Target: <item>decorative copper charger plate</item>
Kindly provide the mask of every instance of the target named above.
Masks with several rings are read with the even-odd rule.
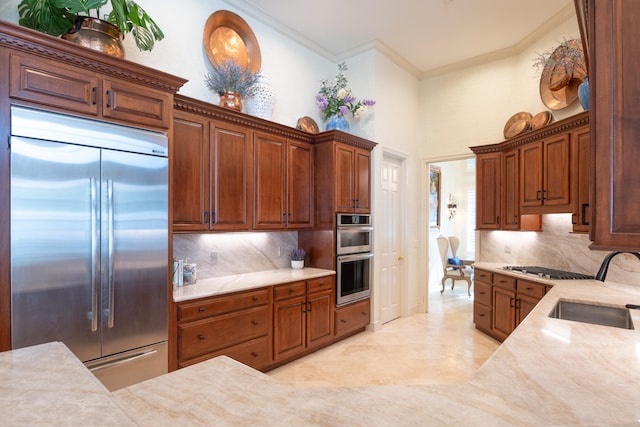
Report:
[[[530,126],[530,121],[532,117],[531,113],[525,112],[520,112],[513,115],[506,123],[504,127],[503,134],[506,139],[508,139],[518,135],[528,130]]]
[[[543,70],[540,80],[540,96],[545,106],[552,110],[557,110],[565,108],[578,99],[578,87],[584,80],[586,76],[586,66],[584,62],[577,63],[574,69],[572,77],[568,84],[560,89],[555,91],[551,90],[557,83],[565,78],[567,74],[563,66],[553,64],[558,62],[566,53],[567,48],[564,46],[558,46],[551,55],[549,60]],[[582,44],[580,40],[576,39],[572,39],[566,43],[571,47],[582,51]]]
[[[532,130],[536,130],[541,128],[551,123],[553,119],[553,117],[550,111],[543,111],[534,115],[531,121],[531,126]]]
[[[234,60],[239,65],[246,68],[255,73],[259,72],[261,68],[261,55],[258,42],[253,32],[249,26],[241,17],[234,13],[226,10],[219,10],[210,15],[205,25],[203,39],[204,47],[207,55],[210,61],[214,66],[219,65],[227,61]]]
[[[310,133],[314,133],[314,134],[319,132],[319,128],[317,124],[312,118],[308,116],[305,116],[297,120],[297,128],[306,132]]]

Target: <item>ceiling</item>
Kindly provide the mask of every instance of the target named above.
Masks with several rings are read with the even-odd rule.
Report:
[[[416,75],[423,75],[448,66],[512,48],[525,40],[556,16],[573,8],[574,0],[326,0],[313,2],[296,0],[227,0],[232,4],[317,51],[327,57],[335,60],[345,58],[360,50],[369,49],[373,46],[387,53]]]

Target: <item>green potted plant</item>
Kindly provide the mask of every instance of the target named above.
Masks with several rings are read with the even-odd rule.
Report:
[[[132,33],[137,46],[141,51],[149,51],[153,49],[155,42],[164,39],[164,34],[154,21],[135,1],[129,0],[22,0],[18,6],[19,24],[53,36],[63,36],[68,33],[78,31],[86,20],[99,21],[100,9],[109,2],[113,10],[106,16],[106,21],[116,27],[122,35]]]
[[[295,248],[290,251],[291,267],[294,269],[302,269],[304,266],[304,261],[306,253],[304,249],[300,248]]]
[[[249,68],[240,66],[234,59],[230,60],[212,65],[212,69],[205,77],[205,81],[209,89],[217,93],[220,97],[220,105],[224,107],[231,108],[240,111],[242,108],[241,97],[251,95],[255,85],[258,81],[258,73],[252,72]]]

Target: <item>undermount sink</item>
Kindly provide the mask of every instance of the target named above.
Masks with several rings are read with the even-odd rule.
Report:
[[[626,329],[634,329],[629,309],[624,308],[604,306],[560,300],[554,307],[548,317],[554,318],[615,327]]]

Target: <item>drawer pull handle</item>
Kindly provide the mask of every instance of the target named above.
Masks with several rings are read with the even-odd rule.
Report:
[[[483,295],[487,292],[483,291],[479,291],[480,296],[481,295]]]
[[[294,291],[294,289],[289,289],[289,293],[293,293]]]
[[[198,339],[202,341],[203,339],[204,341],[206,337],[204,335],[200,335],[199,334]]]
[[[533,287],[526,287],[525,289],[530,291],[534,289]]]
[[[203,307],[199,307],[198,310],[200,312],[204,312],[206,309]]]
[[[369,312],[364,312],[363,310],[362,315],[366,316],[368,313]]]
[[[484,314],[479,314],[479,317],[483,317],[486,315]]]
[[[254,320],[252,320],[251,323],[255,326],[256,326],[260,323],[258,321]]]
[[[342,324],[343,323],[347,323],[347,320],[343,319],[341,319]]]
[[[253,357],[257,357],[260,355],[256,352],[252,352],[251,354]]]
[[[253,301],[255,302],[259,300],[260,299],[256,296],[253,296]]]

